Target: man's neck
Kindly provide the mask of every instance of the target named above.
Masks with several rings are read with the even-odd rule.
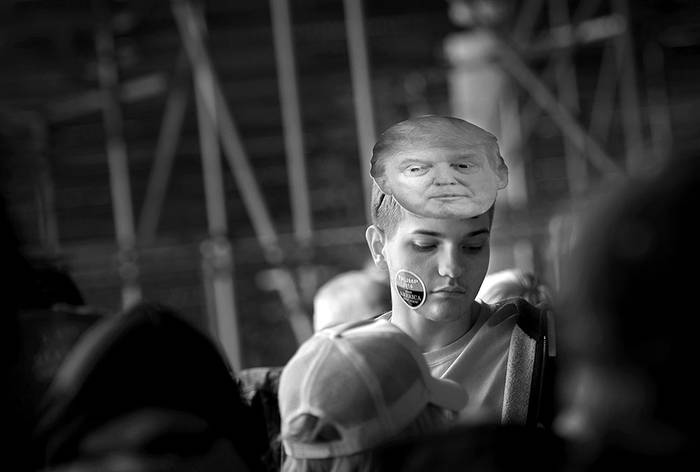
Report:
[[[414,339],[421,348],[423,352],[430,352],[448,345],[463,336],[474,324],[479,315],[480,309],[479,304],[475,302],[471,305],[470,310],[457,320],[449,322],[438,322],[429,320],[410,309],[404,306],[396,307],[392,310],[391,322],[401,329]]]

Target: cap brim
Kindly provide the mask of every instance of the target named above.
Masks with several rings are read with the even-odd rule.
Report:
[[[430,399],[430,403],[454,411],[458,411],[462,409],[466,406],[468,400],[468,396],[463,386],[453,380],[431,377],[429,381]]]

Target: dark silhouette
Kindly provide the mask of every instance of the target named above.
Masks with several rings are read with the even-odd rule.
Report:
[[[700,264],[696,225],[692,223],[700,203],[700,160],[694,157],[671,160],[658,174],[630,180],[595,204],[583,220],[562,288],[562,298],[559,313],[561,360],[560,395],[562,400],[562,413],[556,423],[558,431],[572,441],[572,470],[604,470],[621,467],[628,470],[679,470],[694,455],[697,435],[696,415],[692,410],[699,389],[692,378],[697,368],[697,335],[699,326],[694,292],[697,288],[697,276],[692,273]]]
[[[154,302],[142,302],[123,312],[101,321],[82,336],[61,365],[45,397],[37,430],[37,444],[41,467],[57,468],[71,464],[93,470],[110,470],[126,457],[145,470],[261,470],[261,459],[265,446],[264,425],[253,417],[242,397],[232,372],[219,349],[209,338],[192,326],[173,308]]]
[[[1,391],[0,401],[3,407],[3,437],[8,438],[6,455],[3,460],[8,464],[14,464],[14,470],[21,471],[31,470],[28,458],[30,454],[32,415],[32,409],[25,399],[25,387],[32,384],[30,372],[22,367],[22,352],[24,345],[20,327],[20,308],[32,294],[30,284],[33,274],[31,265],[23,253],[14,223],[8,213],[5,199],[0,194],[0,248],[5,271],[8,276],[3,282],[3,314],[0,318],[0,361],[2,365],[2,375],[6,382]]]

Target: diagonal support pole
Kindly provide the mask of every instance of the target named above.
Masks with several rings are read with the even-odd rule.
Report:
[[[572,57],[572,50],[568,48],[564,48],[554,52],[553,59],[555,74],[556,91],[560,102],[574,117],[578,116],[580,111],[576,70]],[[577,198],[584,193],[588,186],[588,174],[587,161],[576,153],[580,152],[568,140],[564,140],[564,148],[565,166],[569,189],[572,198]],[[557,28],[566,27],[570,22],[568,6],[566,2],[553,2],[549,1],[548,8],[550,23]]]
[[[561,105],[547,87],[525,63],[516,51],[502,39],[494,35],[494,39],[499,46],[499,57],[502,65],[530,94],[539,105],[552,116],[563,133],[577,149],[582,157],[587,158],[600,171],[604,173],[617,174],[623,173],[620,168],[607,154],[596,141],[591,138],[567,109]]]
[[[233,118],[228,109],[225,98],[213,67],[211,59],[203,41],[201,27],[191,4],[185,0],[173,0],[174,15],[190,63],[197,63],[210,74],[214,96],[213,103],[207,100],[202,103],[211,119],[218,123],[217,129],[227,159],[257,237],[265,252],[267,260],[272,263],[280,263],[283,255],[279,245],[279,239],[265,202],[243,146]],[[201,88],[201,83],[195,82],[195,88]]]
[[[174,161],[187,106],[189,95],[188,88],[190,84],[186,58],[182,52],[178,58],[165,109],[159,133],[154,159],[138,224],[138,233],[140,244],[149,244],[154,240]]]
[[[226,200],[221,163],[221,156],[218,132],[218,106],[215,88],[213,71],[204,60],[203,55],[191,55],[189,59],[192,66],[201,157],[209,238],[201,244],[203,278],[208,312],[212,334],[220,343],[234,371],[238,371],[242,368],[239,325],[235,302],[233,271],[233,252],[228,237],[228,227],[226,207]],[[193,9],[190,4],[178,1],[173,4],[179,21],[186,20],[190,28],[198,28],[203,19],[201,9]],[[204,39],[202,34],[200,38],[202,49]]]

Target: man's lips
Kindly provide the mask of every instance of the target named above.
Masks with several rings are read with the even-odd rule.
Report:
[[[434,289],[430,292],[436,294],[441,293],[448,294],[461,295],[466,294],[466,289],[456,286],[448,286],[444,287],[439,287],[435,289]]]

